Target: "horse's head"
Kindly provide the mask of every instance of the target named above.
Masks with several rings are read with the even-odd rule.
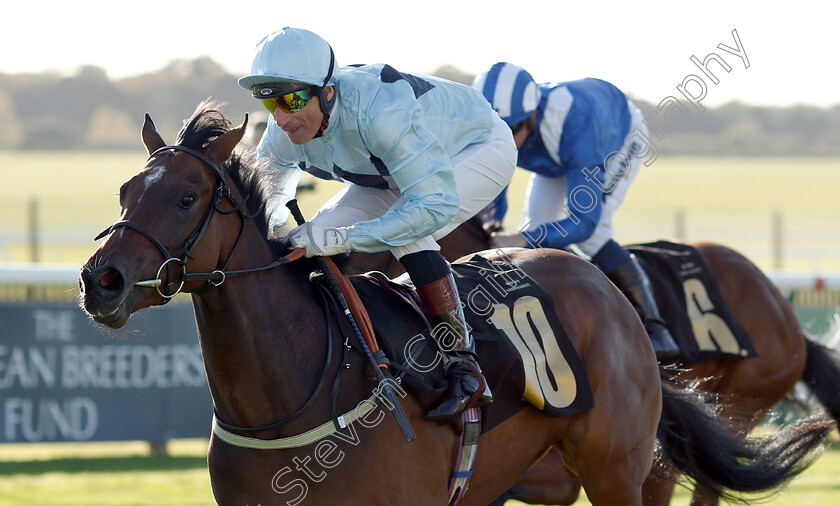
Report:
[[[187,291],[207,283],[208,279],[201,281],[188,279],[186,272],[212,272],[232,254],[232,247],[224,240],[239,233],[234,227],[243,225],[239,220],[212,219],[215,214],[235,208],[242,199],[235,188],[227,185],[227,175],[223,166],[244,134],[245,124],[233,129],[223,116],[201,117],[197,112],[180,132],[177,146],[167,146],[147,114],[142,130],[142,138],[150,156],[142,170],[122,185],[119,195],[121,210],[120,220],[99,235],[107,238],[82,267],[80,277],[81,304],[94,320],[113,328],[123,327],[133,312],[146,307],[164,303],[181,290]],[[196,132],[203,132],[204,138],[196,139]]]

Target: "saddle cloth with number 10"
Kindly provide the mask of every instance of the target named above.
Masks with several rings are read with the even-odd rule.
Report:
[[[494,395],[494,402],[482,411],[482,433],[487,431],[530,404],[550,416],[561,417],[583,412],[594,405],[590,384],[582,363],[555,312],[551,296],[523,271],[503,257],[491,260],[475,254],[465,262],[459,262],[452,265],[465,315],[476,343],[478,361]],[[368,311],[382,349],[397,372],[402,370],[401,380],[423,405],[429,407],[444,393],[446,385],[435,336],[418,315],[420,303],[393,302],[400,299],[409,300],[416,296],[405,283],[387,280],[381,273],[370,273],[365,276],[350,276],[358,293]],[[405,325],[413,319],[419,322],[412,335],[405,335]],[[389,297],[389,292],[398,292],[400,297]]]

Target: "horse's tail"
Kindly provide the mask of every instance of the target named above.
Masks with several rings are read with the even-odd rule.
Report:
[[[823,406],[835,420],[840,421],[840,371],[840,362],[833,350],[807,337],[805,337],[807,355],[805,369],[802,379]]]
[[[778,487],[807,468],[826,446],[822,444],[834,426],[834,422],[812,418],[788,425],[762,438],[746,439],[727,431],[714,411],[715,403],[709,402],[708,395],[693,388],[677,388],[663,377],[662,387],[663,405],[657,436],[666,457],[681,471],[697,482],[716,492],[724,498],[738,500],[737,496],[728,491],[748,492],[765,491]]]

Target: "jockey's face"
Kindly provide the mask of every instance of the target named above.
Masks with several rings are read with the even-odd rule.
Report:
[[[535,121],[523,121],[523,126],[517,130],[513,135],[515,143],[517,148],[520,148],[525,142],[532,132]],[[535,119],[536,115],[535,111],[531,119]]]
[[[320,98],[316,95],[301,109],[294,113],[289,113],[278,107],[274,109],[273,117],[276,123],[288,136],[294,144],[305,144],[312,140],[319,130],[323,120],[323,114],[320,109]],[[335,91],[333,87],[326,87],[326,94],[329,101],[331,99]]]

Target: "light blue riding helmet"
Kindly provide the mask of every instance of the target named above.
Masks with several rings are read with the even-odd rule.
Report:
[[[338,66],[331,47],[326,41],[313,32],[303,29],[286,27],[263,38],[256,46],[250,74],[239,78],[238,85],[252,92],[255,85],[279,82],[298,82],[320,87],[336,84]]]
[[[482,93],[503,120],[510,126],[514,125],[526,119],[537,109],[541,96],[540,89],[530,74],[523,68],[507,62],[497,62],[488,71],[477,75],[473,82],[472,87]]]
[[[319,99],[320,109],[323,115],[322,123],[315,137],[320,137],[329,124],[330,113],[338,93],[334,93],[328,101],[325,87],[337,85],[338,66],[332,48],[324,39],[312,32],[304,29],[286,27],[263,38],[256,46],[250,74],[239,79],[237,84],[251,92],[253,97],[259,99],[270,98],[290,92],[301,84],[313,86]]]

